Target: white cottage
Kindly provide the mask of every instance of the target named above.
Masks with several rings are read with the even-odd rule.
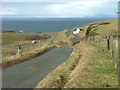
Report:
[[[74,36],[75,35],[79,33],[80,33],[80,29],[78,28],[74,30],[73,31]]]

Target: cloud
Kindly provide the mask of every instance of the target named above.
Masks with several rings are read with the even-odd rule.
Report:
[[[0,11],[0,15],[17,15],[18,13],[17,12],[9,11],[2,11],[1,13]]]
[[[2,2],[70,2],[75,0],[70,0],[69,1],[67,0],[2,0]],[[77,1],[85,1],[83,0],[76,0]]]
[[[6,8],[2,8],[0,12],[0,15],[18,15],[17,8],[15,7],[4,7]]]
[[[92,1],[85,1],[79,2],[81,1],[73,2],[68,2],[62,3],[52,4],[45,6],[41,7],[41,12],[44,12],[42,13],[54,16],[63,17],[63,16],[68,17],[82,17],[87,16],[91,14],[93,14],[95,13],[91,10],[97,6],[100,6],[102,3],[98,1],[94,0],[90,0]]]
[[[105,14],[114,15],[117,9],[117,5],[116,4],[118,3],[113,3],[113,1],[117,2],[116,1],[118,0],[99,0],[100,1],[96,0],[77,0],[75,1],[71,0],[68,2],[48,2],[32,3],[34,2],[30,3],[31,2],[27,3],[24,2],[20,3],[9,3],[8,5],[4,6],[3,10],[1,14],[6,15],[14,15],[30,17],[42,17],[40,18],[45,17],[89,17],[99,14]],[[62,1],[67,1],[65,0],[64,0]],[[62,0],[58,0],[60,1]]]
[[[84,1],[93,1],[91,0],[2,0],[2,2],[68,2],[81,1],[79,2]],[[107,2],[118,2],[120,0],[96,0],[94,1]]]

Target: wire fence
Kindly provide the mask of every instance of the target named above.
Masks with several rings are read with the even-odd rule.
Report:
[[[119,63],[120,65],[119,61],[120,63],[119,59],[119,55],[117,54],[119,54],[118,45],[118,38],[110,38],[108,39],[103,39],[91,41],[89,41],[89,43],[96,44],[99,46],[99,49],[104,51],[104,53],[107,49],[108,50],[111,52],[112,57],[116,58],[115,59],[115,67],[118,72],[119,72]]]
[[[35,50],[39,48],[41,49],[45,47],[47,47],[51,45],[56,44],[52,41],[37,41],[37,43],[33,44],[34,43],[23,45],[21,45],[17,46],[19,45],[15,46],[16,45],[10,46],[3,46],[2,49],[2,58],[4,58],[16,55],[18,54],[30,52]],[[116,61],[116,65],[118,62],[118,39],[116,38],[110,38],[109,41],[109,46],[108,44],[108,40],[103,38],[104,39],[94,40],[89,40],[89,43],[95,44],[99,44],[101,50],[108,50],[108,46],[111,51],[112,56],[115,57]],[[20,46],[20,49],[17,48]]]

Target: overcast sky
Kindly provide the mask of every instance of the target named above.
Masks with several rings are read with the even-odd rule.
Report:
[[[1,15],[4,17],[12,17],[16,18],[23,17],[28,18],[32,17],[41,18],[74,18],[95,17],[101,17],[105,16],[117,17],[118,7],[118,0],[73,0],[69,0],[69,3],[68,0],[43,0],[24,0],[2,0],[2,6],[0,14]]]

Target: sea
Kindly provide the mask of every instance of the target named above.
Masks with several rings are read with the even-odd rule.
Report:
[[[13,31],[27,33],[41,33],[54,32],[58,32],[63,30],[72,28],[85,25],[92,22],[101,20],[105,20],[107,18],[3,18],[2,21],[2,27],[0,25],[0,27],[2,30]]]

